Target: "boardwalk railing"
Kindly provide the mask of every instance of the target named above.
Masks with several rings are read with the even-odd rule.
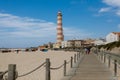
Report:
[[[114,54],[109,52],[101,51],[97,53],[97,55],[102,62],[107,63],[107,65],[110,69],[111,67],[115,77],[120,76],[120,74],[117,74],[119,70],[117,69],[120,69],[120,55]]]
[[[73,58],[71,55],[71,59],[68,61],[64,60],[64,63],[57,67],[54,67],[56,68],[51,67],[51,63],[49,58],[45,59],[47,60],[39,66],[32,70],[24,74],[20,75],[18,73],[16,69],[16,64],[9,64],[8,66],[8,70],[4,72],[0,72],[0,80],[11,80],[15,80],[20,77],[26,76],[34,72],[40,68],[43,67],[45,67],[46,71],[45,80],[51,80],[51,70],[57,70],[63,67],[63,75],[66,76],[67,70],[67,66],[66,68],[67,64],[71,63],[70,64],[70,68],[72,68],[75,63],[79,60],[81,53],[79,52],[78,51],[76,55],[75,53]],[[6,76],[5,79],[3,79],[3,77],[7,72],[8,74],[7,78]]]

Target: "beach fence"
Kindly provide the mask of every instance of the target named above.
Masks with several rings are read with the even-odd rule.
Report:
[[[19,75],[17,70],[16,69],[16,64],[9,64],[8,66],[8,70],[4,71],[5,72],[0,72],[0,80],[16,80],[18,78],[29,75],[30,74],[41,68],[43,65],[45,68],[45,72],[46,70],[45,75],[45,80],[51,80],[51,70],[57,70],[61,68],[63,68],[63,76],[66,76],[67,72],[67,66],[66,68],[67,64],[70,64],[70,68],[73,68],[73,65],[77,63],[77,61],[79,61],[81,54],[81,52],[76,52],[78,53],[73,55],[75,56],[71,56],[70,60],[68,61],[64,60],[64,63],[57,67],[53,67],[55,68],[51,67],[51,63],[49,58],[45,59],[47,60],[39,66],[32,70],[24,74],[20,75]],[[7,74],[7,76],[4,75]]]
[[[113,76],[115,79],[113,80],[120,80],[120,55],[108,52],[102,51],[100,51],[97,56],[98,56],[99,60],[102,60],[100,61],[106,64],[106,67],[107,65],[109,69],[113,72]]]

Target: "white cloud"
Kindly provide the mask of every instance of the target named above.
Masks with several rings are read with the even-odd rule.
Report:
[[[102,1],[108,5],[116,7],[120,7],[120,0],[104,0]]]
[[[57,27],[56,23],[51,22],[43,20],[26,17],[22,17],[13,15],[12,14],[0,13],[0,42],[3,42],[1,43],[0,43],[0,47],[2,46],[6,47],[10,46],[11,47],[15,47],[12,45],[15,45],[19,47],[20,47],[20,45],[23,47],[35,45],[33,42],[36,42],[36,45],[38,45],[43,42],[43,43],[51,41],[55,41],[56,39],[56,27]],[[75,29],[77,28],[64,27],[64,26],[63,24],[64,29],[64,33],[65,39],[73,39],[74,37],[78,37],[79,35],[80,39],[83,38],[84,38],[92,36],[93,35],[85,31],[80,29],[81,30]],[[21,44],[18,44],[19,43]]]
[[[13,37],[38,37],[40,38],[45,37],[49,37],[53,38],[54,37],[55,39],[56,35],[56,27],[57,27],[56,23],[45,21],[46,20],[35,19],[27,17],[23,17],[12,15],[13,14],[0,13],[0,31],[1,37],[9,36],[10,38],[10,36]],[[87,36],[89,36],[85,34],[90,34],[83,31],[80,31],[74,28],[68,28],[66,27],[64,31],[65,34],[63,35],[67,36],[77,34],[79,33],[83,35],[85,35],[81,37]],[[5,36],[2,36],[3,35]]]
[[[32,26],[37,27],[47,27],[53,25],[55,25],[55,24],[51,22],[47,22],[43,20],[34,19],[30,18],[24,17],[15,16],[10,14],[6,14],[0,13],[0,22],[1,26],[8,27],[14,27],[21,28],[25,28],[34,27]],[[54,26],[54,27],[55,27],[56,26]]]
[[[112,7],[114,9],[110,9],[117,15],[120,16],[120,0],[103,0],[104,3]]]
[[[6,33],[11,34],[8,36],[15,36],[24,37],[22,36],[29,37],[40,37],[42,36],[43,38],[43,34],[45,36],[49,36],[54,34],[53,32],[56,28],[55,29],[56,25],[56,24],[51,22],[43,21],[45,20],[34,19],[26,17],[22,17],[16,16],[10,14],[6,14],[0,13],[0,28],[4,30],[4,34],[5,32],[6,31]],[[6,30],[8,28],[10,28],[10,30]],[[13,31],[14,30],[15,28],[15,31]],[[11,30],[12,28],[12,31]]]
[[[105,8],[101,8],[99,11],[99,13],[106,12],[110,11],[112,9],[109,7]]]

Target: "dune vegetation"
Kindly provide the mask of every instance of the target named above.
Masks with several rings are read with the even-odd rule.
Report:
[[[101,49],[102,48],[107,50],[111,50],[116,47],[120,47],[120,41],[114,41],[116,42],[112,42],[105,45],[99,45],[98,48]]]

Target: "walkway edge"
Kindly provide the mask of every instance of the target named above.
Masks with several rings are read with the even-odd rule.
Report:
[[[84,57],[84,56],[83,54],[76,64],[73,65],[73,68],[72,68],[68,71],[66,76],[65,76],[60,80],[69,80],[75,75],[76,71],[79,66],[79,65],[83,59]]]

